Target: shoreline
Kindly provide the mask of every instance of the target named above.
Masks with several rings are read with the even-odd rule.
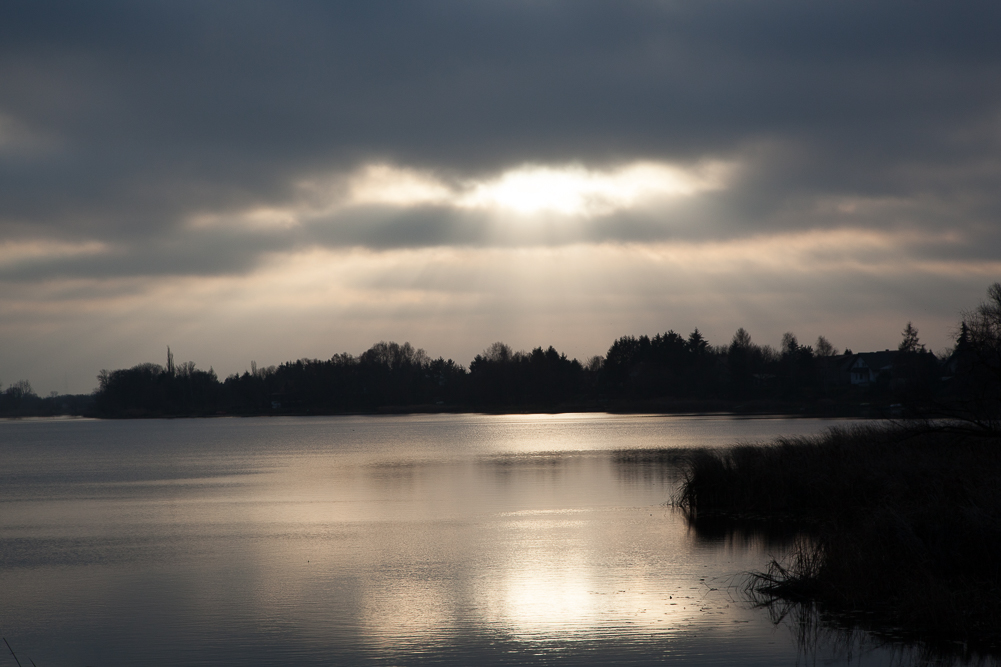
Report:
[[[900,417],[899,410],[895,405],[802,403],[770,401],[727,401],[719,400],[697,401],[654,400],[630,402],[620,401],[576,403],[556,405],[481,406],[424,404],[408,405],[384,405],[365,410],[338,410],[298,409],[293,406],[282,406],[267,411],[249,412],[220,410],[212,412],[164,412],[144,410],[133,410],[115,414],[101,414],[95,410],[86,410],[75,413],[35,414],[0,414],[0,419],[20,419],[89,418],[106,420],[239,417],[410,415],[429,414],[488,414],[497,415],[594,413],[632,415],[636,414],[702,416],[728,416],[752,418],[798,418],[888,419]]]
[[[1001,548],[1001,439],[916,426],[866,424],[833,429],[822,436],[780,439],[769,445],[742,445],[723,451],[698,451],[686,462],[685,481],[676,502],[697,528],[699,522],[773,524],[801,532],[805,537],[788,562],[773,561],[766,572],[752,573],[750,592],[760,605],[789,604],[813,611],[847,628],[855,627],[932,646],[962,645],[993,656],[1001,652],[1001,572],[996,566]]]
[[[188,419],[223,419],[341,417],[381,417],[435,415],[481,415],[492,416],[588,414],[618,416],[685,417],[729,417],[737,419],[812,419],[885,421],[888,417],[868,415],[808,413],[709,411],[672,411],[577,409],[554,410],[549,409],[499,410],[471,410],[399,411],[394,410],[360,412],[289,412],[250,414],[230,413],[208,414],[152,414],[120,416],[74,415],[42,415],[0,416],[0,422],[67,421],[132,421]]]

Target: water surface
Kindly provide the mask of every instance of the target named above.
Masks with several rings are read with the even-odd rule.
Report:
[[[698,536],[668,504],[678,481],[676,469],[624,451],[660,448],[718,447],[780,435],[818,432],[834,422],[818,420],[589,415],[481,415],[120,421],[0,422],[0,630],[21,655],[43,665],[388,664],[655,663],[777,665],[819,660],[829,664],[889,664],[890,652],[846,653],[835,647],[802,648],[791,629],[750,606],[741,591],[744,571],[759,569],[786,547],[754,538]]]

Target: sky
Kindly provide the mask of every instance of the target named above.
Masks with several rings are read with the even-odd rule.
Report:
[[[464,364],[496,340],[520,350],[549,345],[581,359],[605,352],[618,336],[700,329],[712,344],[727,344],[739,326],[757,343],[778,346],[785,331],[810,344],[820,335],[857,352],[895,347],[908,320],[934,352],[951,347],[962,311],[975,306],[1001,274],[1001,6],[996,2],[657,1],[519,0],[488,2],[7,2],[0,4],[0,387],[27,378],[39,394],[92,391],[99,371],[176,357],[225,376],[251,367],[363,351],[379,340],[405,342]]]

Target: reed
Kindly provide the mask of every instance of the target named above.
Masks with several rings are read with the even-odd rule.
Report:
[[[1001,648],[1001,440],[942,429],[893,425],[834,429],[819,437],[784,439],[770,445],[737,447],[723,452],[699,452],[688,460],[678,502],[693,520],[703,517],[755,518],[786,521],[803,529],[804,535],[788,563],[773,562],[767,571],[753,576],[752,587],[759,599],[809,602],[872,627],[923,639],[968,642],[993,652]]]

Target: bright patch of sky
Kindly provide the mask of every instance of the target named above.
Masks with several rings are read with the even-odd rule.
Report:
[[[646,200],[664,197],[688,196],[698,192],[722,187],[728,165],[716,163],[688,170],[661,163],[641,162],[604,170],[588,169],[580,165],[555,166],[527,165],[506,171],[494,178],[468,184],[453,200],[460,207],[493,209],[524,214],[554,213],[568,216],[591,217],[629,208]]]
[[[439,205],[525,215],[552,214],[575,217],[590,217],[607,214],[658,198],[687,196],[724,187],[726,175],[733,170],[733,165],[722,162],[712,162],[687,168],[656,162],[635,162],[611,168],[589,168],[581,164],[554,165],[536,164],[521,165],[487,177],[448,180],[437,177],[433,172],[381,163],[365,165],[347,178],[346,195],[338,199],[339,188],[332,186],[335,201],[348,206],[380,205],[399,206]],[[319,187],[314,183],[306,183],[302,186],[315,191]]]

